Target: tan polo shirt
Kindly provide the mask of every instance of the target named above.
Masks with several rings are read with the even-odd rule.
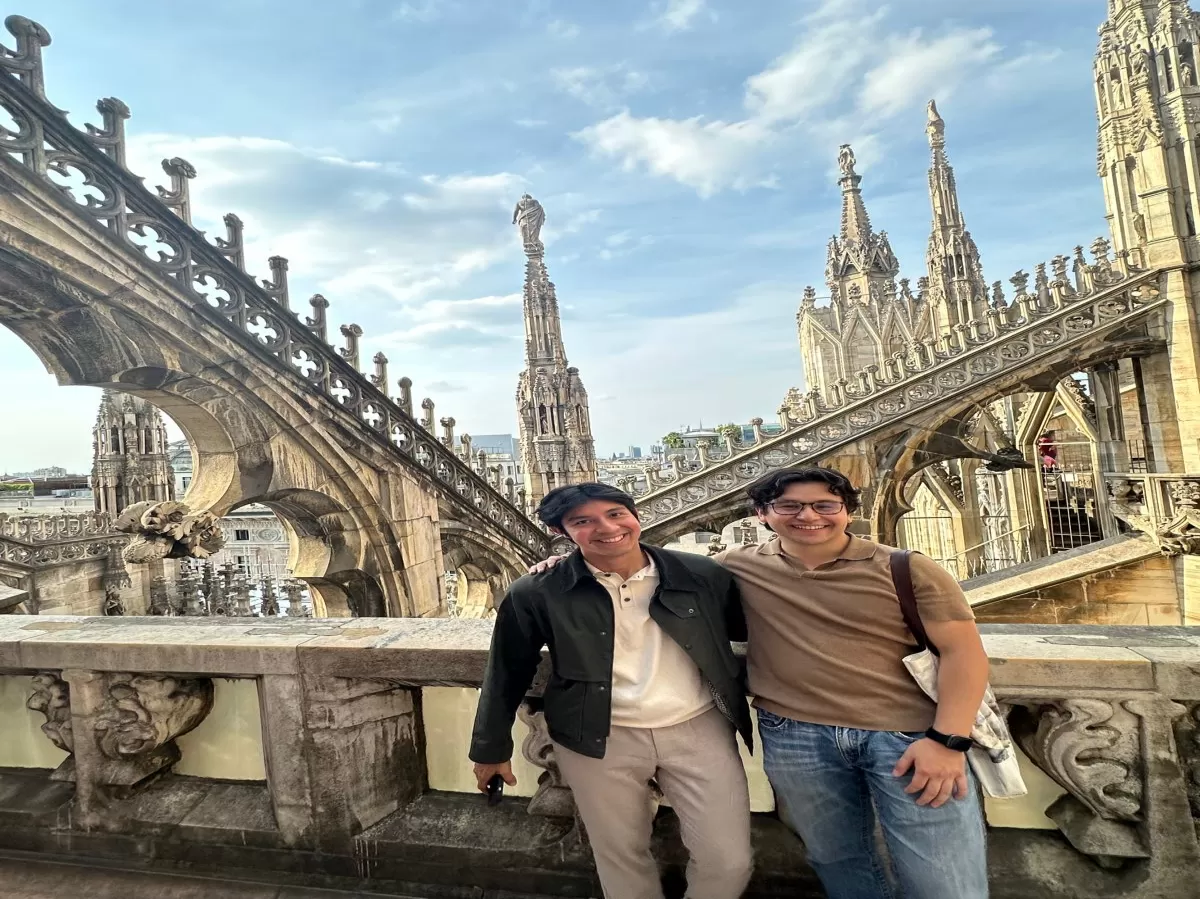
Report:
[[[748,631],[747,661],[750,691],[757,707],[794,720],[870,730],[921,732],[933,724],[936,705],[918,688],[901,661],[916,645],[905,624],[890,575],[889,558],[892,548],[854,537],[839,558],[810,570],[783,552],[778,538],[763,544],[738,546],[715,557],[735,575],[744,602]],[[910,564],[915,594],[922,621],[973,620],[973,613],[956,579],[928,557],[915,553]]]
[[[713,698],[697,666],[678,643],[665,633],[650,616],[650,602],[661,578],[652,559],[647,566],[626,579],[615,573],[605,573],[588,563],[589,570],[610,595],[614,611],[614,646],[611,697],[611,722],[615,727],[660,728],[683,723],[713,707]]]

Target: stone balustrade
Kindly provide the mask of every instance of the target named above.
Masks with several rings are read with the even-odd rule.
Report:
[[[486,889],[568,896],[596,895],[589,854],[534,698],[522,709],[516,726],[518,789],[494,809],[474,792],[465,753],[491,629],[490,621],[407,619],[211,620],[7,616],[0,622],[0,847],[302,881],[427,893],[450,887],[467,896]],[[1200,632],[1181,628],[1075,628],[1022,625],[984,628],[994,681],[1028,765],[1029,798],[988,804],[994,897],[1193,897],[1200,872]],[[754,793],[757,871],[750,896],[817,895],[802,849],[772,814],[770,793],[756,756],[747,759]],[[662,814],[656,827],[657,850],[671,877],[684,859],[672,813]]]

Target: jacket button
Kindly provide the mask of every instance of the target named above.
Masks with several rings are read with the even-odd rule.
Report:
[[[693,647],[691,643],[684,644],[684,650],[689,650]]]
[[[599,693],[600,692],[604,692],[606,691],[606,687],[604,685],[600,685],[598,688]]]
[[[607,636],[607,632],[605,631],[601,631],[600,633],[599,631],[599,636]]]
[[[688,611],[689,614],[694,614],[694,608],[689,608]]]

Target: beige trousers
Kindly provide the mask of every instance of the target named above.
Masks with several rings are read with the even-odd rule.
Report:
[[[557,763],[573,794],[591,843],[605,899],[663,899],[659,871],[650,851],[654,806],[647,782],[654,777],[680,820],[682,839],[691,856],[687,867],[688,899],[736,899],[742,895],[752,872],[749,796],[745,771],[737,750],[733,727],[718,710],[714,709],[681,724],[655,730],[612,726],[604,759],[589,758],[555,744]]]

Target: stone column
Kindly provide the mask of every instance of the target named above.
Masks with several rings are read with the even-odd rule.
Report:
[[[418,797],[426,785],[425,759],[421,743],[416,689],[399,688],[388,682],[305,673],[300,677],[303,689],[303,732],[299,746],[285,742],[267,750],[269,760],[286,778],[274,800],[300,834],[307,822],[299,806],[305,802],[306,788],[311,798],[313,840],[317,848],[346,851],[355,836]],[[263,715],[273,743],[280,736],[289,741],[297,723],[287,713]],[[274,684],[265,687],[272,705],[289,701],[290,686]],[[286,752],[304,760],[308,767],[306,787],[302,772],[290,768]]]

